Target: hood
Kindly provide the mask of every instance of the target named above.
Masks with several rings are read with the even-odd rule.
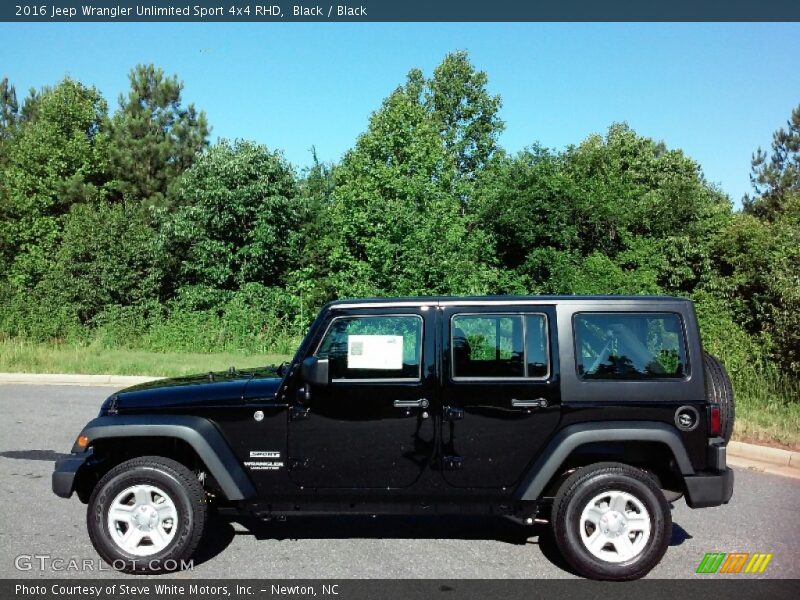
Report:
[[[103,403],[100,414],[125,414],[137,412],[220,407],[240,404],[249,399],[269,399],[274,396],[282,380],[274,366],[240,371],[232,370],[156,380],[126,388],[114,394]]]

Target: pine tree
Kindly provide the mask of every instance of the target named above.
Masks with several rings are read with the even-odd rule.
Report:
[[[209,132],[205,112],[196,110],[193,104],[181,106],[183,83],[175,76],[165,76],[163,70],[152,65],[137,65],[129,74],[131,88],[127,96],[119,96],[120,108],[111,121],[112,142],[110,156],[112,178],[117,181],[116,195],[123,199],[143,202],[150,205],[163,205],[169,203],[169,189],[179,176],[190,167],[198,153],[207,147]]]
[[[784,210],[791,197],[800,193],[800,105],[793,110],[786,129],[781,128],[774,132],[770,156],[760,148],[753,154],[752,163],[751,182],[756,193],[755,197],[746,196],[743,203],[745,211],[761,219],[774,220],[777,214]]]

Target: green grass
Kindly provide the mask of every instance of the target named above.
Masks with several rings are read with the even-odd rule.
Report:
[[[172,376],[220,370],[233,366],[241,369],[280,363],[290,358],[287,354],[269,353],[224,352],[220,353],[158,352],[117,348],[108,348],[101,344],[42,344],[12,339],[0,339],[0,372],[61,373]],[[800,450],[800,382],[783,379],[774,373],[755,370],[731,373],[736,395],[736,421],[734,437],[743,441],[766,442]]]
[[[734,431],[734,438],[744,441],[777,443],[800,451],[800,381],[781,377],[772,371],[763,372],[754,370],[747,372],[731,373],[732,382],[734,387],[736,416]]]
[[[97,344],[84,345],[72,344],[39,344],[9,339],[0,341],[0,372],[35,373],[62,373],[173,376],[222,370],[226,370],[231,366],[241,369],[280,363],[291,358],[284,354],[259,354],[230,352],[207,354],[198,353],[156,352],[118,348],[110,349]]]

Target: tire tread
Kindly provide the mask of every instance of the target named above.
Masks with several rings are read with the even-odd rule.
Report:
[[[208,505],[205,492],[201,483],[185,465],[172,459],[159,456],[142,456],[125,461],[114,467],[104,475],[93,489],[87,508],[87,524],[91,542],[102,558],[112,564],[126,559],[119,557],[109,557],[97,536],[105,535],[102,528],[99,532],[93,521],[96,501],[107,484],[121,475],[139,469],[152,469],[163,472],[177,481],[193,507],[192,527],[187,540],[182,546],[178,555],[167,557],[178,562],[189,559],[198,547],[204,533],[208,516]],[[126,563],[126,567],[119,570],[130,573],[160,572],[161,571],[148,569],[148,559],[143,559]],[[162,558],[162,562],[168,558]]]

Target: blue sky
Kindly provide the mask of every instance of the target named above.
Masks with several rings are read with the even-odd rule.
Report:
[[[119,94],[127,90],[127,73],[134,64],[153,62],[185,81],[184,97],[207,112],[214,137],[250,138],[282,150],[293,165],[309,165],[312,144],[322,160],[337,160],[365,128],[370,114],[413,66],[430,73],[448,51],[467,49],[474,64],[488,73],[490,91],[503,97],[502,117],[508,125],[500,143],[512,153],[536,141],[554,149],[577,143],[593,132],[604,132],[613,121],[627,121],[636,131],[682,149],[701,164],[708,180],[719,185],[737,203],[749,187],[749,160],[756,146],[768,147],[772,132],[786,121],[793,107],[800,103],[800,24],[179,24],[0,24],[0,76],[8,76],[21,97],[28,88],[54,83],[67,74],[101,90],[114,108]]]

